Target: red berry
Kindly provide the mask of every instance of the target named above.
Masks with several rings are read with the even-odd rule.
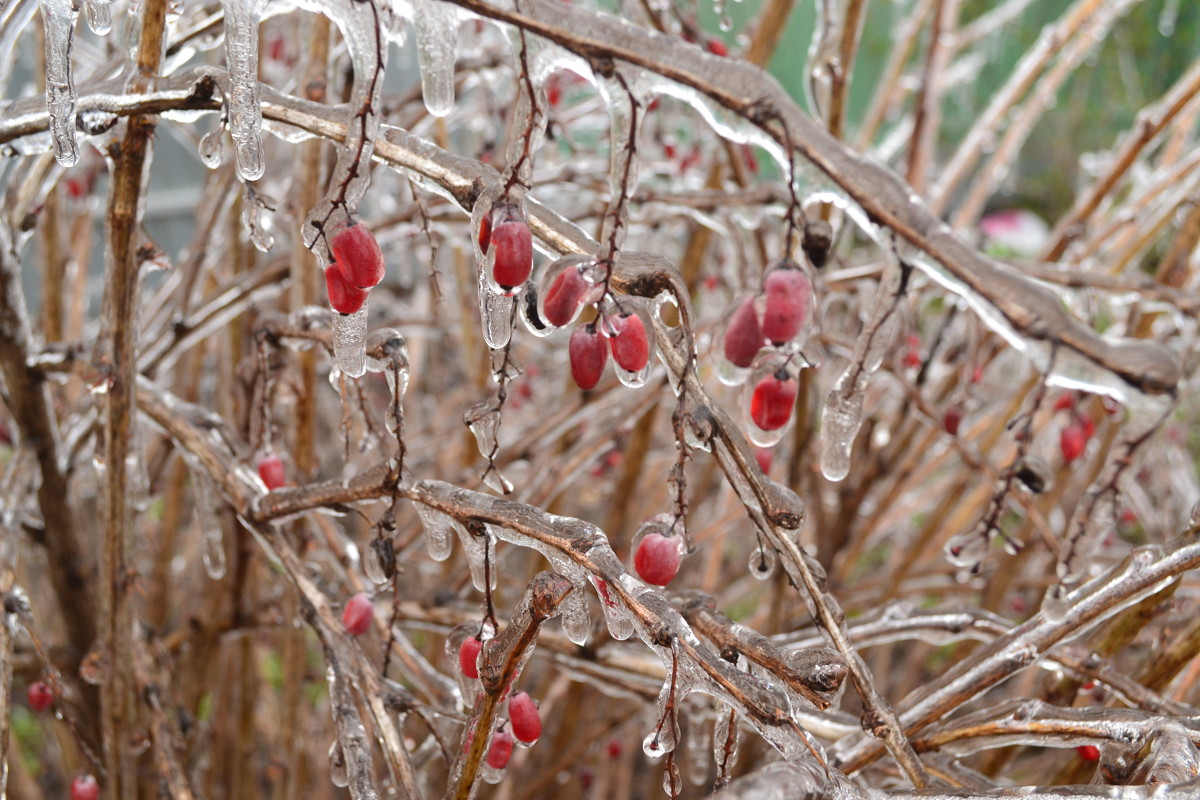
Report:
[[[504,729],[500,729],[494,733],[486,759],[486,763],[494,769],[501,770],[505,768],[510,760],[514,744],[513,736]]]
[[[606,753],[610,759],[615,760],[621,756],[622,750],[622,745],[619,739],[614,738],[609,741],[606,746]]]
[[[354,595],[346,604],[342,617],[343,625],[347,632],[353,636],[359,636],[366,632],[370,627],[374,617],[374,608],[370,597],[365,593],[360,592]]]
[[[1091,745],[1083,745],[1077,747],[1077,751],[1080,757],[1087,761],[1097,761],[1100,756],[1100,752],[1097,746]]]
[[[755,424],[763,431],[777,430],[787,425],[790,420],[797,393],[797,382],[783,373],[777,373],[763,377],[755,387],[751,400],[751,417]]]
[[[331,307],[337,312],[343,314],[353,314],[361,309],[368,295],[368,290],[355,287],[348,283],[339,268],[335,265],[330,265],[325,271],[327,290]]]
[[[610,324],[616,333],[610,340],[613,357],[617,365],[628,372],[637,373],[647,366],[649,359],[649,346],[644,323],[638,315],[630,313],[609,319]]]
[[[1062,392],[1056,399],[1052,409],[1056,412],[1074,409],[1075,404],[1075,396],[1073,392]]]
[[[946,433],[952,436],[957,436],[965,411],[962,406],[956,404],[948,408],[944,415],[943,422],[943,426]]]
[[[811,284],[803,271],[793,265],[786,265],[770,270],[764,280],[763,289],[766,299],[762,323],[762,334],[777,346],[794,338],[805,325],[812,292]]]
[[[532,272],[532,234],[524,218],[515,207],[507,204],[497,208],[493,212],[494,219],[489,244],[494,251],[493,276],[496,284],[505,290],[510,290],[523,284]]]
[[[1083,414],[1079,416],[1078,421],[1084,431],[1086,438],[1089,439],[1094,435],[1096,428],[1096,423],[1090,414]]]
[[[378,285],[385,275],[385,266],[383,256],[375,238],[367,226],[360,223],[354,223],[337,232],[333,237],[330,244],[334,260],[348,284],[361,289],[365,289]]]
[[[724,335],[724,356],[732,364],[741,368],[748,368],[764,343],[764,338],[754,304],[754,297],[747,297],[733,314]]]
[[[89,774],[76,777],[72,782],[70,792],[71,800],[98,800],[100,793],[100,789],[95,777]]]
[[[709,52],[715,55],[723,57],[728,55],[728,49],[725,43],[719,39],[713,38],[706,41],[706,46]]]
[[[509,712],[512,734],[517,740],[526,744],[532,744],[540,738],[542,730],[542,724],[538,707],[527,692],[518,692],[509,699]]]
[[[265,456],[260,460],[257,467],[259,475],[269,492],[287,485],[286,472],[284,464],[279,456],[273,453]]]
[[[29,685],[27,692],[27,697],[29,705],[35,712],[42,712],[51,706],[53,701],[53,691],[43,682],[39,681]]]
[[[593,389],[598,383],[602,375],[608,354],[608,346],[604,338],[595,328],[592,323],[578,328],[571,335],[568,348],[572,376],[577,385],[584,390]]]
[[[1070,463],[1076,460],[1083,454],[1087,441],[1086,430],[1078,423],[1072,423],[1061,431],[1060,438],[1060,449],[1065,463]]]
[[[556,327],[562,327],[570,323],[579,312],[583,300],[591,286],[575,266],[569,266],[558,274],[545,292],[542,301],[542,319]]]
[[[654,585],[665,586],[674,578],[678,571],[682,559],[676,539],[656,533],[649,533],[639,543],[634,556],[634,567],[640,577],[646,582]]]
[[[478,667],[478,658],[482,648],[482,641],[476,636],[471,636],[464,640],[459,649],[459,669],[466,678],[475,679],[479,678]]]
[[[920,351],[920,340],[918,336],[910,334],[907,338],[908,349],[903,359],[903,363],[906,368],[914,369],[920,366],[922,362]]]

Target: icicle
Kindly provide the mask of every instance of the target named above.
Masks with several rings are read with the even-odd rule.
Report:
[[[45,35],[45,60],[47,112],[56,160],[65,167],[76,165],[79,156],[76,138],[76,96],[71,61],[74,27],[79,13],[73,0],[38,0],[43,19]]]
[[[853,362],[840,377],[827,397],[823,410],[821,428],[821,440],[822,446],[820,464],[823,475],[830,481],[841,481],[848,475],[850,468],[850,455],[854,440],[861,423],[866,380],[866,374]]]
[[[482,536],[476,536],[459,524],[455,527],[467,558],[474,587],[479,591],[484,591],[489,582],[485,578],[485,572],[490,579],[490,590],[496,587],[497,573],[493,559],[495,538],[489,530]],[[485,560],[491,564],[490,570],[485,569]]]
[[[679,797],[683,790],[683,780],[678,765],[673,759],[665,765],[662,784],[664,791],[668,797],[673,799]]]
[[[777,562],[776,551],[772,546],[760,541],[757,547],[752,551],[749,564],[750,575],[759,580],[767,580],[774,574]]]
[[[105,36],[111,31],[112,21],[110,5],[111,0],[85,0],[84,6],[87,23],[92,32],[99,36]]]
[[[628,640],[634,632],[634,624],[618,595],[608,586],[607,582],[599,578],[594,578],[593,582],[598,594],[609,632],[613,639],[620,641]]]
[[[719,712],[714,726],[713,737],[713,755],[717,768],[717,789],[728,781],[733,769],[737,762],[740,739],[740,733],[737,718],[737,712],[734,708],[722,706]]]
[[[658,716],[658,723],[644,738],[642,746],[644,754],[651,759],[657,759],[674,750],[678,744],[680,733],[677,718],[670,704],[679,702],[680,689],[669,675],[659,695],[657,704]]]
[[[414,0],[414,21],[418,57],[424,101],[429,113],[436,117],[445,117],[453,110],[455,97],[454,78],[455,54],[458,24],[462,18],[458,8],[441,0]]]
[[[687,711],[686,745],[683,752],[683,770],[689,783],[695,786],[702,786],[708,782],[713,749],[710,739],[711,729],[705,723],[703,709],[696,709],[694,703],[689,703],[684,706]]]
[[[378,585],[388,582],[395,573],[396,566],[394,545],[390,535],[381,535],[372,540],[362,559],[364,571],[369,580]]]
[[[416,503],[415,507],[423,525],[427,550],[431,558],[436,561],[444,561],[449,557],[452,551],[452,534],[457,530],[461,531],[460,536],[466,532],[451,517],[421,503]]]
[[[226,574],[226,564],[224,542],[224,526],[220,517],[220,513],[223,504],[211,477],[198,465],[190,465],[193,484],[194,506],[197,522],[200,528],[203,540],[202,559],[207,574],[213,580],[221,580]]]
[[[489,286],[486,277],[488,269],[480,270],[479,283],[479,302],[485,343],[492,349],[501,349],[508,345],[512,334],[513,313],[517,297],[500,295],[493,292]]]
[[[263,198],[247,183],[242,205],[241,222],[248,232],[252,243],[260,252],[267,252],[274,246],[274,239],[269,232],[269,222],[265,225],[262,217],[267,205]]]
[[[263,177],[265,166],[261,142],[262,113],[258,89],[258,29],[263,0],[222,0],[225,24],[225,42],[226,64],[229,73],[230,91],[228,99],[230,132],[235,144],[237,171],[242,180],[253,181]]]
[[[590,619],[587,606],[582,593],[578,587],[566,596],[560,606],[562,628],[568,639],[579,646],[585,646],[590,636],[591,628]]]
[[[367,334],[368,309],[365,303],[363,307],[353,314],[335,314],[333,318],[333,347],[335,362],[340,371],[354,378],[362,376],[366,372],[365,355],[365,346]]]

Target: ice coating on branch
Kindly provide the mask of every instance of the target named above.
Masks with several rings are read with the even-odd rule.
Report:
[[[601,78],[597,85],[608,109],[610,122],[609,183],[611,200],[603,221],[599,241],[619,252],[623,246],[627,227],[625,217],[627,212],[623,204],[617,201],[623,196],[633,196],[638,184],[637,137],[652,96],[647,83],[638,71],[623,66],[612,78]]]
[[[490,563],[490,570],[487,568],[492,559],[496,537],[492,533],[489,526],[485,526],[480,535],[476,535],[461,525],[454,525],[467,558],[474,587],[479,591],[485,591],[485,586],[490,582],[490,589],[496,589],[497,572],[494,563]],[[489,580],[485,581],[485,572]]]
[[[361,309],[352,314],[334,314],[332,324],[334,357],[337,368],[342,372],[354,378],[361,377],[366,371],[365,347],[368,327],[368,310],[365,302]]]
[[[70,167],[77,163],[79,156],[75,133],[76,127],[76,96],[71,61],[74,27],[79,13],[73,0],[39,0],[39,6],[43,20],[45,36],[45,89],[50,131],[56,160],[64,166]]]
[[[619,641],[627,640],[634,633],[634,625],[624,605],[615,591],[601,578],[592,578],[601,602],[601,606],[611,637]]]
[[[464,16],[458,7],[441,0],[413,0],[417,50],[424,101],[429,113],[436,117],[445,117],[453,110],[455,97],[454,72],[458,25]]]
[[[235,145],[237,171],[242,180],[253,181],[263,177],[265,166],[261,140],[262,115],[258,86],[258,31],[263,0],[221,0],[224,14],[226,64],[229,74],[230,88],[228,98],[230,132]]]
[[[206,168],[214,170],[220,167],[222,160],[222,143],[220,131],[209,131],[202,136],[198,145],[198,155]]]
[[[517,297],[513,296],[500,295],[493,292],[488,284],[486,272],[481,270],[479,277],[479,303],[485,343],[492,349],[503,349],[511,340]]]
[[[713,729],[713,757],[717,767],[719,783],[723,775],[726,781],[737,761],[740,739],[740,733],[737,717],[737,711],[732,707],[722,705],[718,710],[718,714]]]

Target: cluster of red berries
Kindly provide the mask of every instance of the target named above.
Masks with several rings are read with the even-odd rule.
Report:
[[[44,681],[38,681],[29,685],[27,691],[27,701],[32,710],[39,713],[45,711],[51,707],[54,701],[54,695],[52,690]],[[90,774],[84,774],[73,779],[70,789],[71,800],[98,800],[100,793],[99,785],[95,777]]]
[[[738,385],[752,375],[747,401],[751,421],[765,436],[752,436],[762,445],[772,444],[790,420],[798,390],[793,355],[806,341],[814,317],[814,298],[811,280],[803,267],[789,259],[782,259],[768,268],[760,292],[745,295],[736,302],[723,331],[721,350],[722,360],[720,376],[729,385]]]
[[[354,314],[362,308],[371,289],[382,281],[385,271],[383,255],[375,238],[367,226],[358,222],[352,222],[336,232],[329,241],[333,260],[325,270],[326,285],[331,307],[337,312],[343,314]]]
[[[1067,413],[1069,420],[1068,424],[1061,429],[1059,439],[1060,450],[1064,464],[1071,464],[1083,455],[1088,443],[1095,433],[1096,424],[1091,415],[1078,409],[1075,395],[1070,392],[1065,392],[1056,399],[1053,409],[1057,413]]]
[[[636,312],[619,312],[610,316],[602,317],[599,325],[595,322],[585,324],[573,331],[569,341],[568,350],[572,376],[577,385],[584,390],[591,390],[598,384],[606,365],[610,349],[616,366],[628,374],[639,374],[649,366],[650,346],[644,321]]]
[[[497,729],[493,735],[492,741],[485,759],[487,764],[494,769],[501,770],[507,766],[516,742],[530,747],[537,742],[542,732],[542,722],[537,704],[527,692],[519,691],[508,698],[509,721]],[[477,634],[465,637],[458,648],[458,666],[464,677],[474,680],[479,678],[478,660],[484,644]]]

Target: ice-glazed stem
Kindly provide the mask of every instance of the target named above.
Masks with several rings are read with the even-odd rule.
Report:
[[[265,167],[261,142],[262,113],[258,88],[258,31],[261,0],[222,0],[225,22],[225,47],[230,86],[228,99],[230,132],[235,145],[237,170],[243,180],[253,181],[263,176]]]
[[[71,56],[73,44],[73,31],[78,12],[72,0],[38,0],[43,19],[45,35],[45,62],[46,104],[56,160],[64,166],[72,166],[77,163],[79,155],[75,136],[76,120],[76,95],[71,65]]]

